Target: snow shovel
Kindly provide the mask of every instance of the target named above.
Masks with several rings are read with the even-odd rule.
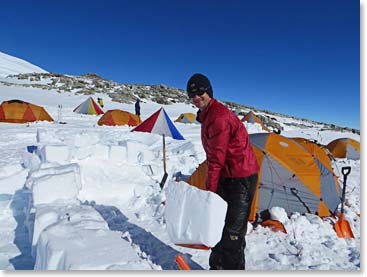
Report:
[[[165,136],[163,133],[163,160],[164,170],[164,174],[162,179],[160,183],[160,188],[163,189],[163,187],[167,179],[168,175],[166,171],[166,157],[165,140]]]
[[[344,218],[344,207],[345,197],[346,183],[347,177],[351,171],[351,167],[349,165],[348,167],[344,167],[342,168],[343,180],[342,201],[341,209],[341,213],[339,219],[335,224],[334,227],[338,237],[341,238],[354,238],[354,236],[348,221]]]

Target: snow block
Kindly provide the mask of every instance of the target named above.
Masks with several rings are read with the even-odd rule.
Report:
[[[71,222],[73,224],[83,221],[89,221],[88,224],[89,228],[102,229],[108,230],[108,225],[102,217],[93,207],[84,205],[47,205],[40,205],[35,209],[35,213],[34,226],[32,237],[32,256],[36,258],[36,249],[38,242],[40,234],[49,226],[58,222],[63,221]]]
[[[110,148],[109,154],[109,158],[114,161],[126,161],[127,157],[127,151],[125,146],[115,145],[111,145]]]
[[[127,150],[127,158],[129,162],[134,163],[140,164],[144,164],[148,163],[154,159],[155,159],[154,153],[151,151],[147,145],[136,141],[129,140],[125,142]]]
[[[173,243],[180,244],[202,244],[209,247],[213,247],[220,241],[225,221],[225,217],[227,209],[227,203],[218,195],[212,192],[201,190],[182,181],[178,182],[170,181],[167,187],[166,194],[166,201],[165,216],[168,235]]]
[[[58,134],[55,134],[55,130],[46,129],[42,129],[38,128],[37,131],[36,137],[37,143],[47,144],[45,143],[52,144],[56,144],[63,143],[64,138],[65,139],[62,135]]]
[[[129,242],[121,238],[121,232],[117,232],[104,229],[94,228],[88,224],[91,221],[82,221],[75,223],[74,222],[62,221],[47,228],[41,233],[37,247],[37,255],[34,269],[37,270],[138,270],[147,270],[151,268],[146,260],[140,258]]]
[[[80,173],[74,167],[66,166],[57,173],[51,173],[56,168],[50,168],[45,170],[46,172],[50,169],[50,174],[46,174],[39,177],[32,177],[32,179],[27,182],[27,186],[32,188],[33,202],[34,206],[41,204],[51,203],[56,201],[65,200],[76,200],[79,192],[81,188],[81,180]]]
[[[94,149],[94,153],[93,158],[104,160],[108,160],[109,159],[109,155],[110,147],[107,145],[97,144]]]
[[[96,133],[84,132],[76,135],[74,139],[74,146],[77,147],[85,147],[98,144],[100,140],[99,137],[100,136]]]
[[[80,178],[76,178],[78,189],[80,190],[82,186],[81,184],[80,175],[80,168],[79,164],[75,163],[71,163],[73,164],[69,164],[60,166],[56,166],[41,168],[39,170],[31,172],[30,173],[25,183],[25,187],[31,190],[32,190],[32,186],[35,180],[43,176],[50,175],[56,175],[65,173],[72,172],[77,176]]]
[[[50,163],[55,162],[61,164],[66,164],[70,162],[70,154],[69,147],[66,145],[44,145],[39,152],[40,160],[44,163],[48,162]]]
[[[38,155],[28,152],[24,151],[26,152],[22,153],[21,164],[24,168],[28,168],[30,171],[34,171],[39,169],[41,165],[41,161]]]
[[[95,152],[95,146],[88,146],[84,147],[78,147],[73,149],[73,153],[72,155],[73,159],[82,160],[93,156]]]

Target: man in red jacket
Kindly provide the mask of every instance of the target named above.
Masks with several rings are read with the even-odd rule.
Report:
[[[209,260],[210,269],[216,270],[239,269],[245,269],[245,257],[244,252],[246,244],[245,237],[247,230],[247,224],[253,197],[255,192],[259,168],[255,155],[252,149],[247,131],[240,119],[230,110],[213,98],[213,92],[211,84],[207,77],[201,74],[197,73],[190,78],[187,84],[187,91],[192,103],[199,109],[197,119],[202,124],[201,129],[201,136],[202,144],[206,153],[208,168],[206,189],[218,194],[226,201],[228,205],[224,228],[222,234],[221,240],[212,250]]]

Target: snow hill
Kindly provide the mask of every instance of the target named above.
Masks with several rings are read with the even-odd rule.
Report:
[[[169,177],[162,192],[158,184],[163,176],[162,154],[162,137],[152,134],[131,132],[131,126],[97,126],[100,116],[73,113],[73,109],[90,96],[79,91],[97,84],[96,78],[73,78],[65,83],[54,82],[58,76],[40,73],[35,75],[15,75],[0,78],[0,102],[12,99],[19,99],[43,106],[57,122],[37,122],[26,124],[0,123],[0,270],[176,270],[175,256],[182,253],[192,269],[208,269],[209,251],[192,249],[176,245],[171,239],[175,228],[170,222],[178,218],[173,212],[179,208],[180,195],[186,189],[184,184],[179,188],[183,191],[174,192],[175,178],[179,175],[189,176],[206,157],[200,141],[200,124],[174,123],[186,140],[179,141],[166,137],[167,172]],[[352,166],[352,172],[348,177],[346,193],[345,216],[351,226],[355,239],[338,238],[333,228],[336,219],[332,217],[322,219],[315,215],[295,213],[289,218],[281,207],[271,208],[272,217],[283,223],[287,233],[277,232],[261,226],[254,228],[249,223],[246,252],[246,269],[253,271],[262,270],[339,270],[360,271],[361,236],[360,203],[360,160],[337,159],[333,164],[334,171],[342,184],[341,167]],[[325,145],[336,138],[347,137],[360,141],[360,135],[352,130],[331,128],[327,125],[263,112],[264,116],[273,117],[282,128],[282,135],[289,137],[302,137],[315,140]],[[165,104],[155,102],[151,93],[141,103],[142,120],[146,118],[163,106],[173,122],[183,112],[196,112],[195,108],[184,102]],[[113,91],[107,94],[97,90],[91,95],[95,98],[102,97],[105,105],[104,110],[119,109],[134,113],[134,103],[116,101],[120,94]],[[198,202],[208,206],[209,192],[196,193],[194,189],[191,193],[199,200],[188,207],[194,211]],[[201,231],[200,224],[193,226],[183,224],[179,226],[183,235],[190,236],[192,232]],[[187,221],[200,222],[203,210],[186,215]],[[244,123],[249,133],[263,132],[259,124]],[[119,85],[121,89],[130,89],[131,96],[138,97],[132,87]],[[81,89],[71,85],[81,81],[86,82]],[[61,87],[67,83],[74,88],[69,90]],[[211,244],[215,238],[210,237]]]
[[[0,77],[5,77],[8,75],[10,75],[22,73],[48,73],[45,70],[28,62],[18,58],[8,55],[4,53],[0,52]]]

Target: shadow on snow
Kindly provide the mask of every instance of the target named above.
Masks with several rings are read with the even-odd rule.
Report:
[[[113,206],[98,205],[93,203],[88,203],[98,211],[108,224],[110,230],[124,232],[129,232],[132,242],[140,247],[141,251],[145,252],[153,263],[161,266],[163,270],[175,270],[179,269],[175,261],[175,258],[180,252],[162,242],[153,235],[153,234],[138,226],[129,222],[127,217],[121,213],[119,209]],[[183,254],[191,269],[198,270],[203,269],[202,267],[191,259],[191,255],[187,254]]]
[[[10,259],[9,261],[13,266],[15,270],[30,270],[34,269],[35,261],[31,254],[31,244],[29,238],[29,233],[28,229],[25,224],[26,219],[26,215],[25,211],[28,209],[29,199],[29,194],[31,193],[28,189],[22,188],[24,189],[17,190],[13,196],[10,206],[12,210],[15,219],[17,223],[17,226],[15,230],[15,234],[14,243],[18,248],[22,254]]]

